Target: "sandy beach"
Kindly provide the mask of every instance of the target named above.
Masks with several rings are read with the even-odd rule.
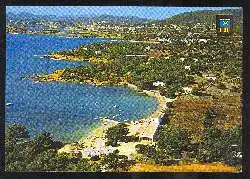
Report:
[[[104,154],[111,152],[116,149],[120,150],[120,154],[125,155],[129,157],[133,156],[136,152],[135,146],[138,144],[153,144],[153,138],[156,131],[159,125],[164,114],[164,110],[167,108],[166,103],[175,101],[174,100],[161,95],[159,91],[155,90],[145,90],[139,91],[137,86],[130,84],[126,82],[115,84],[119,86],[121,85],[126,86],[131,89],[143,94],[156,98],[158,102],[158,106],[156,110],[151,113],[148,117],[142,119],[134,120],[129,120],[124,122],[129,130],[129,136],[135,136],[139,137],[139,142],[123,142],[117,147],[105,146],[106,141],[105,136],[107,129],[119,123],[119,122],[104,118],[100,120],[100,124],[97,128],[90,131],[87,135],[87,137],[83,137],[81,140],[76,143],[72,144],[67,144],[62,148],[57,151],[60,153],[66,153],[70,154],[77,153],[77,154],[81,153],[81,156],[85,158],[97,155]],[[63,74],[64,70],[58,70],[53,73],[45,75],[33,75],[32,80],[40,82],[58,81],[63,82],[72,82],[61,79],[61,75]],[[97,85],[105,85],[105,82],[97,82],[87,81],[84,83],[89,83]]]
[[[83,137],[77,144],[69,144],[58,150],[59,153],[66,153],[70,154],[75,153],[80,153],[83,158],[87,158],[93,156],[102,154],[106,154],[118,149],[121,155],[125,155],[129,157],[129,158],[133,158],[136,153],[135,145],[140,144],[153,144],[153,137],[160,123],[160,118],[164,115],[164,111],[166,108],[166,103],[174,101],[174,99],[169,99],[164,96],[160,95],[159,91],[153,90],[148,91],[144,89],[141,93],[151,96],[156,98],[159,104],[157,109],[149,116],[146,118],[124,122],[129,130],[129,135],[134,135],[139,137],[139,142],[119,142],[119,147],[105,146],[106,139],[105,138],[105,133],[107,129],[113,126],[118,124],[119,122],[108,119],[100,119],[100,126],[95,129],[90,131],[86,138]]]

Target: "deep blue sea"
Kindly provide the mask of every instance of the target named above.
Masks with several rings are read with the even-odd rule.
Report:
[[[38,58],[42,55],[45,55],[54,51],[58,51],[70,49],[77,47],[81,45],[94,43],[102,41],[107,41],[107,39],[89,38],[64,38],[53,35],[21,34],[7,34],[7,48],[6,71],[6,103],[12,103],[12,105],[6,106],[6,117],[5,121],[6,125],[13,123],[20,123],[25,125],[32,136],[44,130],[50,132],[54,138],[67,142],[77,141],[91,128],[97,126],[101,116],[120,121],[129,120],[142,118],[147,116],[157,108],[158,103],[154,98],[138,94],[130,89],[119,87],[97,87],[93,85],[75,84],[68,84],[56,82],[39,83],[35,83],[30,80],[21,78],[35,74],[50,73],[57,69],[62,69],[68,67],[74,67],[83,64],[87,64],[87,62],[74,62],[53,60],[46,58]]]

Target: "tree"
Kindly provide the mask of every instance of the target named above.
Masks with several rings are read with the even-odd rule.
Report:
[[[157,150],[159,153],[164,153],[166,157],[171,158],[180,158],[183,151],[189,151],[192,147],[190,143],[189,136],[187,131],[183,129],[177,129],[173,127],[169,126],[163,126],[159,132],[156,138],[156,142]]]
[[[129,129],[128,129],[126,124],[122,123],[120,124],[119,124],[115,126],[109,128],[106,133],[105,137],[107,140],[106,145],[117,146],[117,142],[126,140],[126,137],[129,132]]]
[[[13,161],[7,165],[5,165],[5,169],[6,171],[17,172],[21,172],[25,171],[26,167],[24,166],[26,166],[25,162],[19,161]]]
[[[49,149],[56,149],[60,148],[63,144],[62,143],[58,141],[54,141],[52,138],[50,133],[48,132],[43,132],[39,134],[38,134],[35,139],[31,141],[30,146],[30,151],[29,155],[31,156],[34,155],[34,156],[40,153]]]
[[[6,148],[5,153],[5,169],[8,171],[69,171],[100,171],[100,167],[99,164],[91,162],[91,161],[86,159],[82,160],[76,157],[72,157],[65,154],[58,154],[57,149],[63,144],[59,141],[54,141],[51,136],[49,132],[43,132],[37,135],[34,139],[30,139],[25,141],[21,141],[15,142],[17,141],[13,139],[20,139],[27,136],[25,127],[20,127],[20,125],[11,125],[10,128],[12,130],[7,130],[6,134],[7,138],[5,141]]]
[[[69,163],[69,161],[66,155],[58,155],[56,150],[52,149],[49,149],[37,155],[30,164],[27,165],[27,170],[30,171],[65,171],[66,167]]]
[[[128,160],[128,157],[124,155],[119,155],[119,150],[116,150],[112,152],[114,153],[109,153],[108,155],[104,156],[104,157],[101,162],[101,163],[104,167],[106,170],[111,171],[128,170],[129,167],[134,164],[134,161],[132,161]]]
[[[155,156],[156,152],[155,146],[145,145],[141,144],[137,144],[135,147],[137,152],[141,154],[143,154],[150,158],[150,157]]]
[[[8,126],[5,138],[8,140],[20,140],[29,138],[29,134],[27,130],[23,125],[19,124],[12,124]]]
[[[22,125],[18,124],[12,124],[7,127],[5,139],[5,162],[6,170],[12,171],[15,170],[19,171],[24,169],[25,167],[26,166],[22,164],[22,167],[17,165],[24,162],[24,157],[22,154],[23,149],[24,151],[25,146],[24,139],[28,140],[29,136],[27,129]]]
[[[217,115],[216,109],[214,108],[212,108],[206,112],[204,122],[203,120],[203,124],[206,131],[207,128],[208,130],[214,125]]]
[[[35,139],[29,141],[26,143],[25,144],[23,150],[19,152],[22,153],[23,157],[27,164],[31,162],[40,154],[50,149],[54,149],[55,150],[59,148],[59,146],[62,146],[62,143],[57,141],[54,141],[50,135],[51,134],[47,132],[43,132],[39,134],[34,138]]]
[[[223,161],[231,165],[240,165],[241,163],[241,152],[242,140],[241,142],[242,129],[241,125],[237,125],[231,129],[224,131],[220,129],[217,128],[215,124],[216,115],[216,111],[213,109],[209,111],[208,111],[205,119],[204,126],[204,139],[202,147],[199,150],[198,157],[200,161],[207,162]]]
[[[82,171],[87,172],[101,172],[101,168],[99,164],[95,162],[89,163],[91,162],[87,159],[80,159],[78,162],[69,164],[67,168],[68,171],[73,171],[84,172]]]

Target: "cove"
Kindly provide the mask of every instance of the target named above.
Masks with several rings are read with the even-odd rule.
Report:
[[[75,48],[81,45],[108,41],[108,39],[92,38],[66,38],[53,35],[23,34],[7,34],[6,43],[6,80],[5,103],[12,103],[6,107],[5,124],[18,123],[25,125],[29,130],[32,136],[39,132],[44,131],[50,132],[54,138],[67,142],[77,141],[89,130],[98,124],[100,117],[107,117],[114,120],[121,121],[140,119],[149,115],[157,108],[158,104],[155,98],[139,94],[129,89],[121,87],[108,87],[82,84],[53,82],[43,83],[36,83],[29,80],[25,80],[20,77],[30,76],[34,74],[51,73],[55,70],[79,66],[88,62],[82,62],[58,61],[40,57],[49,53],[59,51]]]

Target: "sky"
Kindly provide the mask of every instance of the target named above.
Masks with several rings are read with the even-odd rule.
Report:
[[[105,15],[126,16],[136,16],[138,17],[158,20],[167,18],[173,15],[179,14],[180,13],[201,10],[213,10],[232,9],[232,7],[164,7],[130,6],[7,6],[6,9],[7,13],[11,12],[16,14],[22,12],[32,13],[38,15],[45,15],[68,16],[79,16],[98,15],[102,15],[107,14]]]

